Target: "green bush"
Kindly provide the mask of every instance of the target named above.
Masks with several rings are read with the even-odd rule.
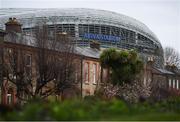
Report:
[[[180,104],[180,99],[178,98],[174,99],[170,99],[168,100],[155,103],[146,102],[142,103],[132,104],[128,104],[120,100],[112,99],[114,100],[109,101],[101,100],[95,97],[89,97],[91,96],[87,97],[83,100],[67,100],[60,102],[52,102],[48,101],[44,102],[38,101],[40,102],[32,102],[25,105],[21,107],[21,109],[8,109],[9,112],[4,113],[0,112],[0,120],[19,120],[23,121],[28,120],[37,120],[35,121],[42,120],[180,120],[180,108],[179,110]]]
[[[100,60],[101,66],[105,68],[109,68],[111,71],[111,83],[114,85],[122,85],[124,83],[130,83],[135,79],[137,74],[138,74],[142,71],[143,67],[143,63],[140,59],[136,51],[134,50],[117,50],[113,48],[108,48],[110,49],[103,50],[103,51],[100,56]]]

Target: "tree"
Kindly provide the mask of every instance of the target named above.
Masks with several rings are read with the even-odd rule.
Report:
[[[100,60],[102,67],[105,67],[110,69],[112,73],[111,74],[111,82],[115,85],[122,85],[124,83],[129,83],[134,80],[137,74],[141,71],[143,67],[143,63],[142,62],[139,58],[137,54],[134,50],[123,50],[119,51],[115,49],[111,48],[110,49],[104,50],[101,55],[100,58]]]
[[[107,68],[110,70],[111,76],[110,83],[105,83],[103,87],[100,88],[97,92],[97,93],[106,99],[112,99],[112,97],[114,97],[122,99],[128,102],[138,102],[141,97],[145,97],[149,96],[149,88],[147,88],[143,85],[142,85],[140,79],[139,81],[138,74],[142,71],[143,65],[143,63],[138,56],[137,52],[133,50],[118,50],[111,48],[110,49],[104,50],[100,56],[100,61],[103,68]]]
[[[58,33],[56,28],[54,26],[53,35],[49,36],[49,29],[47,23],[42,23],[34,28],[35,30],[34,36],[27,40],[26,36],[22,36],[20,39],[16,33],[11,36],[10,41],[20,40],[12,43],[19,44],[24,44],[23,41],[31,41],[30,45],[32,49],[31,54],[27,56],[27,51],[22,48],[17,47],[11,48],[12,49],[7,48],[5,62],[5,69],[4,73],[6,74],[7,80],[15,86],[16,90],[16,96],[21,100],[25,100],[37,98],[44,99],[51,95],[57,95],[62,94],[65,89],[72,87],[75,79],[75,65],[74,63],[76,58],[74,54],[74,46],[70,37],[65,33]],[[27,44],[30,42],[26,42],[26,46]]]
[[[166,65],[168,65],[172,66],[173,65],[177,67],[178,68],[180,68],[180,56],[179,52],[174,49],[170,47],[166,47],[164,50],[164,56]]]

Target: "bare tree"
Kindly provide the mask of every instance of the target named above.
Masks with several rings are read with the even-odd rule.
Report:
[[[26,66],[25,61],[26,61],[25,56],[25,52],[22,48],[18,48],[18,46],[9,46],[11,47],[5,46],[4,49],[4,74],[7,79],[7,80],[3,81],[5,82],[3,88],[8,90],[9,84],[15,86],[17,95],[19,98],[23,96],[22,93],[30,94],[30,87],[33,87],[30,84],[32,80],[30,76],[27,72],[26,70]],[[8,36],[7,41],[8,41],[12,44],[22,44],[22,42],[20,40],[23,38],[19,38],[19,36],[15,33],[11,32],[13,33],[9,33]],[[9,82],[11,83],[8,83]]]
[[[8,48],[6,52],[5,63],[5,73],[8,81],[9,81],[15,85],[17,91],[16,96],[21,100],[27,100],[30,98],[37,98],[37,97],[42,99],[46,98],[50,95],[57,95],[62,93],[66,89],[72,87],[75,79],[75,64],[74,64],[76,57],[74,54],[74,46],[70,37],[65,33],[57,33],[55,26],[52,35],[49,35],[49,29],[47,23],[42,23],[35,27],[34,37],[29,39],[33,42],[30,46],[32,50],[30,51],[30,55],[27,55],[27,51],[23,48],[16,47],[9,49]],[[16,40],[17,36],[13,36],[12,40]],[[24,40],[24,37],[20,39]],[[22,43],[19,40],[18,43]]]
[[[178,68],[180,68],[180,56],[179,52],[178,52],[174,49],[170,47],[166,47],[164,50],[164,54],[165,60],[166,65],[174,65]]]
[[[37,54],[35,58],[36,62],[37,76],[36,88],[35,93],[38,94],[40,93],[40,96],[47,96],[50,94],[63,92],[63,90],[71,86],[75,79],[74,76],[74,70],[75,72],[74,66],[74,62],[75,58],[74,53],[74,47],[72,43],[72,41],[68,35],[67,37],[67,33],[57,33],[56,28],[57,27],[54,27],[54,31],[52,36],[49,37],[48,25],[44,24],[39,27],[37,27],[36,30],[35,34],[36,40],[36,46],[38,47],[37,52]],[[43,92],[41,91],[42,87],[48,83],[52,82],[53,81],[53,86],[52,88],[52,83],[50,84],[48,89]]]

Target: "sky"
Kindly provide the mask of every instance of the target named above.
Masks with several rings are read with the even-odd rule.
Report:
[[[142,22],[150,28],[157,36],[161,43],[163,47],[172,47],[179,51],[180,53],[180,0],[0,0],[0,8],[90,8],[107,10],[112,11],[126,15],[134,18]]]

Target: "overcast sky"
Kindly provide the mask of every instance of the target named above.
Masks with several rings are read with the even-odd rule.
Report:
[[[134,18],[142,22],[148,26],[157,36],[161,42],[163,46],[163,47],[168,46],[170,46],[174,48],[180,52],[180,0],[0,0],[0,7],[7,8],[92,8],[108,10],[116,12],[121,13]]]

